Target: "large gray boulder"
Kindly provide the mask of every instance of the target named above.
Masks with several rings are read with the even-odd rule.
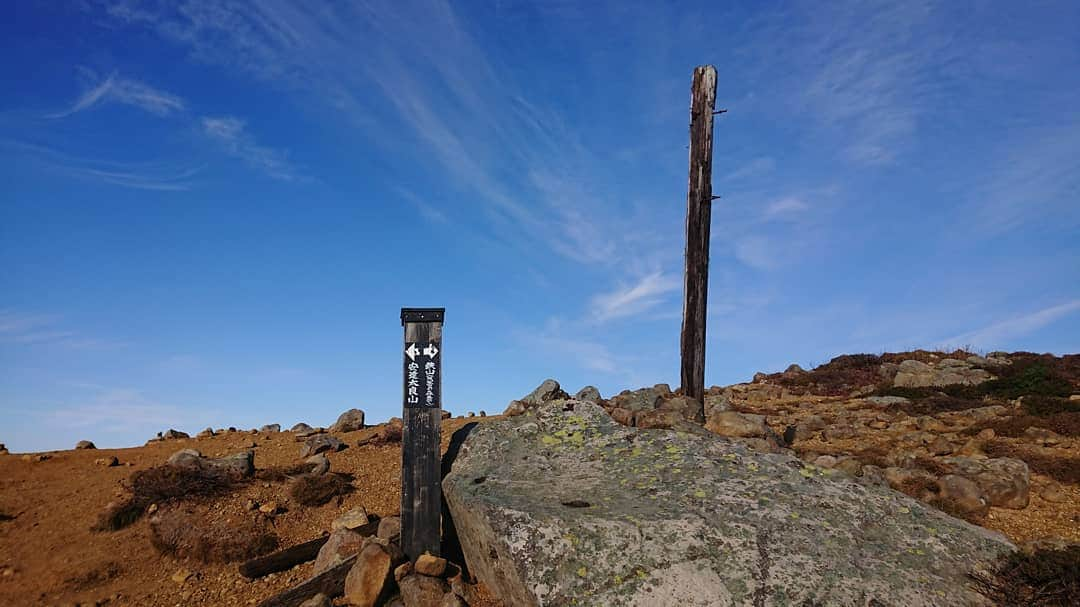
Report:
[[[966,385],[974,385],[992,379],[992,375],[983,369],[975,367],[969,361],[949,358],[941,360],[934,364],[929,364],[914,360],[905,360],[901,362],[893,381],[893,385],[899,387],[940,387],[959,384]]]
[[[860,605],[914,606],[979,605],[982,600],[971,591],[965,574],[1015,549],[1002,535],[968,524],[885,487],[861,485],[847,475],[806,465],[789,455],[756,453],[728,438],[667,430],[646,430],[618,425],[599,405],[566,399],[545,405],[526,415],[478,425],[456,438],[461,447],[442,486],[470,570],[507,604],[518,606],[563,605],[595,606]]]
[[[364,429],[365,415],[364,411],[354,408],[346,411],[340,415],[335,423],[329,427],[329,431],[335,433],[344,433]]]
[[[517,400],[511,401],[508,405],[503,414],[507,416],[521,415],[530,409],[535,408],[545,403],[557,400],[569,398],[567,393],[562,390],[560,385],[555,379],[547,379],[529,394]]]

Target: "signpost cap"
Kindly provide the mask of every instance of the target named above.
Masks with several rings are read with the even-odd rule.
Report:
[[[442,323],[444,320],[445,308],[401,308],[401,322],[403,327],[407,323],[432,322],[437,322]]]

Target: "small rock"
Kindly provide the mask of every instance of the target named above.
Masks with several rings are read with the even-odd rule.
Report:
[[[339,564],[349,557],[359,552],[363,546],[365,537],[356,532],[348,529],[338,529],[332,533],[317,555],[313,568],[312,574],[317,575]]]
[[[634,412],[621,408],[616,408],[611,410],[610,415],[614,421],[625,426],[634,426]]]
[[[113,456],[103,458],[99,458],[95,460],[95,464],[106,467],[113,467],[119,465],[119,461],[117,457]]]
[[[398,583],[405,607],[421,607],[438,606],[444,597],[450,590],[449,584],[441,578],[414,574],[403,577]]]
[[[274,501],[270,501],[258,507],[258,509],[261,513],[272,516],[278,513],[280,507],[278,503]]]
[[[213,429],[208,427],[197,434],[196,437],[198,439],[204,439],[212,437],[216,434]]]
[[[365,414],[362,410],[354,408],[346,411],[339,416],[337,420],[329,429],[330,432],[343,433],[359,430],[364,428]]]
[[[188,434],[174,429],[170,429],[161,434],[159,438],[166,439],[186,439],[191,437]]]
[[[334,520],[331,525],[332,530],[345,529],[354,530],[369,524],[369,518],[367,512],[361,505],[351,509]]]
[[[260,428],[259,432],[264,433],[276,433],[280,432],[280,424],[271,424],[265,425]]]
[[[989,511],[990,503],[986,495],[976,483],[962,476],[949,474],[941,477],[937,482],[940,497],[953,507],[958,509],[960,513],[978,516],[985,516]]]
[[[414,569],[418,573],[425,575],[438,577],[443,575],[446,570],[447,561],[443,558],[424,553],[418,557],[414,565]]]
[[[938,436],[926,447],[932,455],[938,456],[949,455],[954,451],[954,447],[949,441],[942,437]]]
[[[317,435],[307,439],[302,447],[300,456],[305,458],[319,453],[340,451],[346,447],[344,443],[335,437],[328,435]]]
[[[812,440],[817,437],[827,426],[826,422],[820,416],[814,415],[810,415],[793,426],[788,427],[784,434],[785,441],[789,444],[800,441]]]
[[[681,412],[677,411],[663,410],[649,410],[636,413],[636,423],[637,427],[645,429],[651,428],[668,429],[672,428],[681,422],[686,421]]]
[[[582,388],[574,395],[574,399],[598,403],[602,400],[599,390],[594,386],[589,385]]]
[[[81,440],[76,444],[75,449],[78,450],[89,450],[96,449],[94,443],[88,440]]]
[[[396,567],[394,571],[394,575],[395,581],[399,581],[406,576],[411,574],[413,570],[413,563],[407,561]]]
[[[308,424],[301,422],[293,426],[289,431],[300,436],[308,436],[316,431]]]
[[[481,417],[485,417],[487,416],[486,411],[482,410],[481,409],[478,413],[478,416]]]
[[[1054,503],[1063,503],[1069,501],[1070,499],[1069,495],[1064,491],[1060,484],[1054,482],[1050,482],[1039,491],[1040,497],[1046,501]]]
[[[768,429],[765,416],[761,415],[747,414],[731,411],[721,411],[712,413],[706,424],[706,429],[720,436],[748,438],[764,438],[768,436]]]
[[[947,457],[940,460],[951,473],[963,476],[973,481],[983,490],[992,506],[1015,509],[1023,509],[1029,504],[1030,472],[1026,463],[1021,460],[1010,458],[978,459],[967,457]]]
[[[704,407],[701,402],[692,397],[686,396],[674,396],[661,404],[658,410],[676,412],[685,420],[698,423],[703,423],[705,419]],[[638,427],[644,427],[639,420]]]
[[[856,431],[852,425],[844,423],[838,423],[829,426],[824,429],[822,433],[823,437],[827,440],[842,440],[854,438],[856,435]]]
[[[313,476],[319,476],[325,474],[330,471],[331,464],[325,453],[320,453],[305,459],[305,463],[311,464],[312,466],[311,470],[306,474]]]
[[[395,516],[388,516],[380,520],[376,536],[386,540],[392,540],[400,536],[401,521],[399,517]]]
[[[248,498],[245,503],[245,509],[249,511],[253,511],[259,509],[259,503],[255,500]]]
[[[995,438],[996,434],[994,428],[985,428],[979,432],[975,437],[982,440],[987,440]]]
[[[193,577],[194,575],[191,571],[182,568],[176,571],[171,577],[172,581],[178,584],[183,584]]]
[[[889,428],[889,422],[882,420],[873,420],[867,424],[870,428],[878,430],[883,430]]]
[[[347,575],[344,588],[344,593],[348,604],[358,607],[375,607],[391,586],[390,581],[393,565],[391,557],[379,544],[370,543],[363,548],[354,564]]]
[[[822,455],[818,457],[813,461],[814,465],[821,468],[832,468],[836,465],[837,461],[837,457],[830,455]]]

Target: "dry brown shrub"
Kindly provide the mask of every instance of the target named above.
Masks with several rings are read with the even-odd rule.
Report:
[[[983,446],[984,453],[992,457],[1007,457],[1021,460],[1027,463],[1032,472],[1048,476],[1059,482],[1067,484],[1080,484],[1080,458],[1065,456],[1053,456],[1036,453],[1012,445],[1003,441],[992,441]]]
[[[151,521],[151,543],[160,553],[183,558],[192,558],[205,563],[221,563],[245,560],[266,554],[274,550],[278,544],[278,537],[262,522],[251,518],[238,521],[222,521],[177,508],[171,508],[156,515]]]
[[[151,504],[163,504],[171,501],[224,494],[247,481],[243,478],[214,468],[193,468],[164,465],[134,472],[125,484],[132,495],[126,499],[110,505],[101,513],[92,529],[96,531],[111,531],[123,528],[135,522]]]
[[[993,429],[997,435],[1009,437],[1021,437],[1029,427],[1044,428],[1061,435],[1075,437],[1080,435],[1080,412],[1062,412],[1046,416],[1024,415],[1002,418],[998,418],[974,425],[965,430],[965,434],[973,435],[987,428]]]
[[[978,589],[995,605],[1002,607],[1062,607],[1080,605],[1080,546],[1075,545],[1055,550],[1037,550],[1032,553],[1016,552],[1002,558],[991,572],[971,575]]]
[[[334,473],[329,473],[318,476],[302,476],[293,480],[289,487],[289,495],[294,502],[304,506],[320,506],[327,503],[334,498],[351,492],[353,488],[346,476]]]

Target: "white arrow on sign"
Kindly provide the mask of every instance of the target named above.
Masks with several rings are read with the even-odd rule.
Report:
[[[430,344],[424,348],[423,353],[426,357],[433,358],[438,354],[438,350],[434,344]]]
[[[415,361],[415,357],[420,353],[417,348],[415,343],[410,343],[408,348],[405,350],[405,354],[409,356],[410,360]]]

